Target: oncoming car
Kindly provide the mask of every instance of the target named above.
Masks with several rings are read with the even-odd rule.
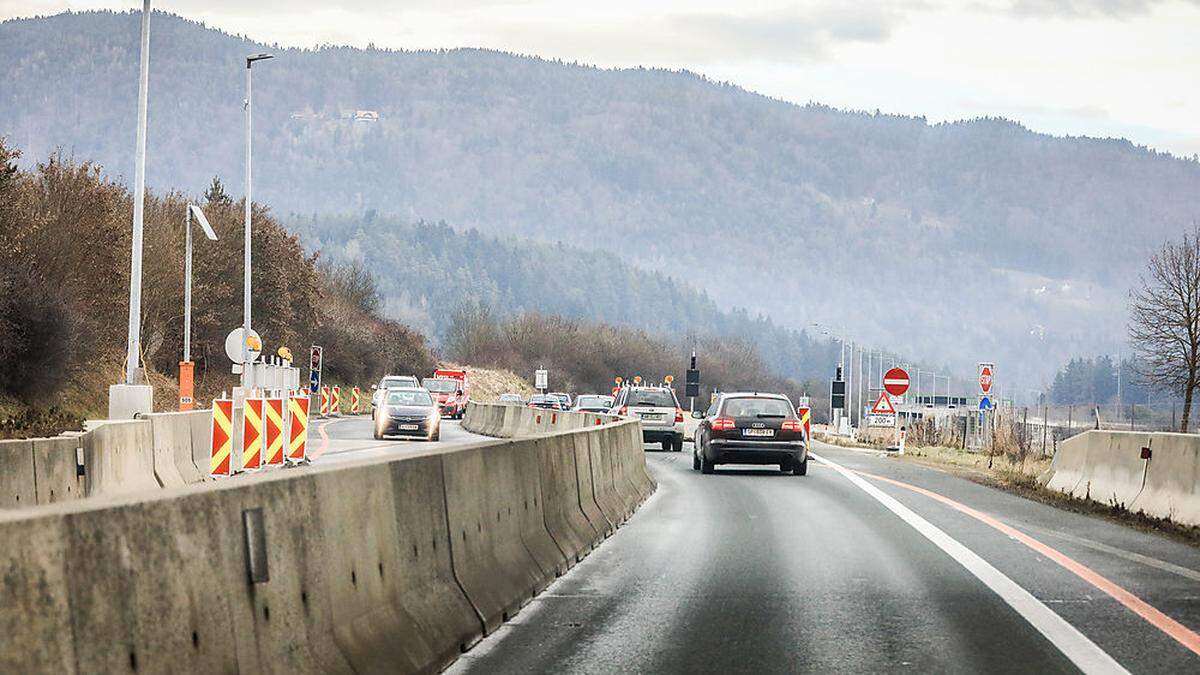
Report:
[[[438,407],[430,393],[422,388],[391,388],[386,391],[377,410],[374,429],[374,439],[380,440],[388,436],[414,436],[436,441],[440,440],[440,422],[441,418]]]
[[[634,386],[621,389],[613,405],[613,414],[620,416],[640,419],[643,432],[643,441],[650,443],[660,442],[664,451],[681,452],[683,444],[683,412],[672,389],[665,387]]]
[[[803,425],[789,399],[784,395],[755,393],[728,393],[720,395],[707,411],[695,411],[694,416],[701,420],[694,439],[693,468],[709,475],[718,464],[735,464],[778,465],[781,471],[801,476],[807,473],[807,440],[804,435]]]

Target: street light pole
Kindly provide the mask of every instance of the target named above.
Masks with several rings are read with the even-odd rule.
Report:
[[[254,387],[253,369],[250,360],[251,315],[252,279],[251,281],[252,247],[252,66],[254,62],[273,58],[272,54],[260,53],[246,57],[246,98],[244,103],[245,113],[245,201],[244,224],[244,286],[243,309],[244,316],[242,340],[242,386],[247,396]]]
[[[190,358],[191,308],[192,268],[192,223],[193,213],[199,222],[208,239],[213,240],[217,238],[210,226],[202,210],[197,205],[187,204],[185,210],[185,251],[184,274],[185,278],[184,299],[184,318],[183,357],[180,363],[179,382],[179,411],[190,411],[193,407],[194,365]]]
[[[151,13],[151,0],[144,0],[141,29],[137,130],[136,134],[131,259],[130,296],[127,343],[127,355],[124,382],[110,388],[109,419],[125,419],[152,411],[152,389],[143,384],[145,378],[139,377],[141,292],[145,179],[145,165],[148,107],[149,35],[149,24]]]

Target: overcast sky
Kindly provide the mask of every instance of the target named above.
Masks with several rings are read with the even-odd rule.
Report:
[[[1060,135],[1123,136],[1137,143],[1190,156],[1200,149],[1200,0],[936,0],[772,2],[699,0],[574,2],[566,0],[473,0],[457,2],[430,0],[160,0],[155,7],[261,41],[301,46],[329,43],[403,48],[484,47],[616,67],[638,65],[689,69],[775,97],[802,103],[812,100],[840,107],[919,115],[934,121],[992,115],[1016,119],[1033,129]],[[141,4],[98,0],[0,0],[0,19],[99,8],[130,9]]]

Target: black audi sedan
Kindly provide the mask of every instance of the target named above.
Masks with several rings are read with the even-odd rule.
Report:
[[[694,439],[693,468],[709,475],[718,464],[735,464],[778,465],[783,472],[802,476],[807,474],[807,443],[803,425],[789,399],[784,395],[756,393],[722,393],[707,411],[697,411],[692,415],[701,420]]]
[[[380,440],[388,436],[413,436],[435,441],[440,440],[440,413],[430,392],[422,388],[389,388],[381,398],[381,403],[377,412],[375,421],[374,438]]]

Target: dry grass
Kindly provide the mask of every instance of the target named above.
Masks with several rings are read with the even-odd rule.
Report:
[[[446,369],[466,369],[469,374],[471,390],[471,399],[480,402],[493,402],[503,393],[516,393],[526,397],[533,394],[534,390],[529,381],[513,372],[506,370],[479,368],[444,362],[438,367]]]

